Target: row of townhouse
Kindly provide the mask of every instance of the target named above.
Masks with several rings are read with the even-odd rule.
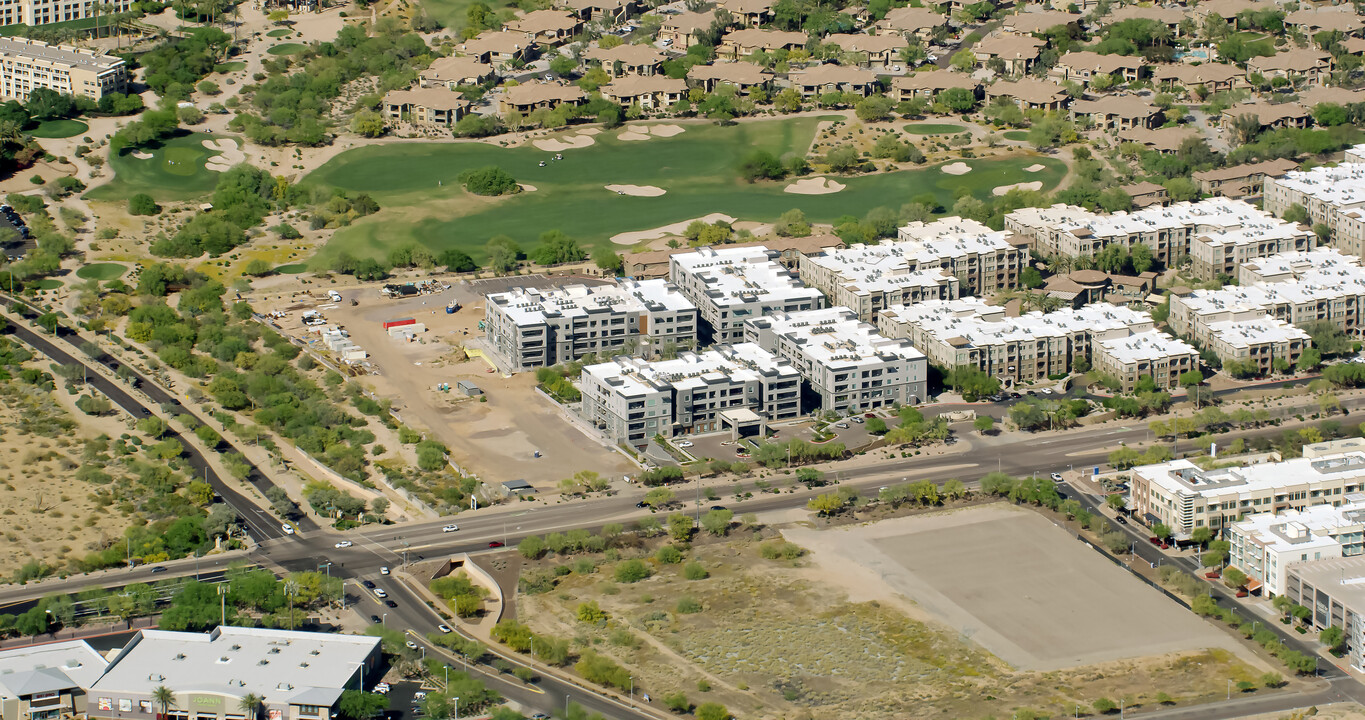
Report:
[[[1184,202],[1110,214],[1097,214],[1080,207],[1060,204],[1045,208],[1026,208],[1007,214],[1004,225],[1008,231],[1030,238],[1035,249],[1041,254],[1074,257],[1095,256],[1108,245],[1118,244],[1130,250],[1137,244],[1146,245],[1158,261],[1169,266],[1186,256],[1190,257],[1195,275],[1205,279],[1234,274],[1238,265],[1252,258],[1271,254],[1313,249],[1317,237],[1308,229],[1282,221],[1246,202],[1223,197],[1214,197],[1195,202]]]
[[[1360,315],[1365,304],[1365,269],[1351,265],[1307,269],[1293,279],[1276,282],[1262,282],[1244,286],[1228,286],[1214,290],[1197,290],[1173,293],[1170,299],[1169,325],[1174,331],[1204,346],[1212,344],[1212,326],[1219,323],[1269,317],[1300,327],[1321,321],[1330,322],[1352,337],[1361,337]]]
[[[1103,304],[1046,313],[1034,312],[1007,318],[1004,307],[992,306],[977,298],[967,297],[956,300],[932,301],[889,308],[877,315],[878,326],[884,336],[907,339],[927,356],[930,362],[940,368],[974,367],[1001,380],[1007,386],[1071,372],[1077,358],[1093,362],[1105,342],[1150,333],[1155,326],[1149,313]],[[1188,354],[1185,348],[1173,345],[1181,358]]]

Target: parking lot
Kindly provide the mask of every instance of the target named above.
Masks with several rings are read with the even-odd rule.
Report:
[[[736,444],[731,441],[731,436],[728,432],[703,435],[685,435],[674,437],[674,443],[691,443],[691,446],[679,446],[682,450],[696,458],[748,461],[747,457],[742,456],[737,453],[752,442],[762,442],[762,438],[749,438],[744,442]],[[856,448],[872,443],[876,438],[867,432],[864,417],[858,416],[863,422],[846,419],[828,425],[825,430],[837,436],[827,442],[842,442],[849,448]],[[796,438],[808,442],[815,442],[814,422],[771,424],[768,429],[776,433],[765,441],[772,443],[785,443]],[[882,416],[891,427],[897,424],[893,417],[889,418],[885,412]]]

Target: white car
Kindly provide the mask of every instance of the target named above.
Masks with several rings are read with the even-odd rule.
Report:
[[[682,448],[689,448],[694,446],[694,443],[690,441],[682,441],[677,443],[677,447]]]
[[[1042,394],[1047,395],[1053,394],[1053,390],[1050,388],[1043,388],[1041,391]]]
[[[384,589],[380,588],[374,588],[373,592],[376,597],[382,599],[387,598],[387,593]]]
[[[1060,473],[1052,472],[1051,475],[1051,479],[1055,482],[1061,482],[1065,479],[1063,477]]]
[[[411,640],[407,640],[405,643],[405,646],[410,649],[418,649],[418,644]]]
[[[455,532],[459,530],[458,526],[454,524],[443,526],[442,531],[444,533],[448,533]]]
[[[835,423],[835,427],[843,429],[849,428],[849,424],[846,422],[839,422]]]
[[[447,625],[443,624],[439,624],[438,629],[443,633],[448,634],[452,632],[452,629]]]
[[[353,546],[353,543],[350,541],[342,541],[336,543],[334,547],[339,549],[344,548],[348,548]]]
[[[849,418],[850,421],[857,424],[864,424],[865,420],[860,417],[854,416]]]
[[[388,567],[383,565],[380,569],[381,576],[382,575],[389,575],[390,571]]]
[[[386,682],[382,682],[373,687],[373,692],[381,694],[385,694],[391,690],[391,686]]]
[[[281,526],[282,531],[286,534],[292,535],[296,532],[292,525],[286,523]]]

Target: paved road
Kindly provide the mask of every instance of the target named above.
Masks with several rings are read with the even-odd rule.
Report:
[[[68,328],[58,325],[58,339],[72,350],[61,349],[51,338],[34,331],[21,322],[12,322],[9,329],[12,335],[59,364],[67,366],[81,366],[86,368],[86,382],[96,388],[118,406],[135,417],[149,416],[159,407],[170,408],[176,414],[185,414],[181,400],[129,367],[137,380],[137,386],[144,398],[101,373],[97,365],[102,365],[110,370],[118,370],[119,364],[116,359],[102,352],[92,360],[77,348],[82,339]],[[173,428],[166,436],[180,440],[186,451],[186,460],[196,477],[204,478],[221,498],[238,512],[249,531],[258,542],[285,537],[281,524],[272,514],[262,509],[216,473],[199,450]],[[272,484],[256,466],[246,461],[251,466],[247,481],[263,495]],[[302,531],[316,530],[319,526],[305,515],[296,512],[290,519]]]

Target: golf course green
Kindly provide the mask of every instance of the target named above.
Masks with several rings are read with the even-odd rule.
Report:
[[[78,278],[89,280],[109,281],[121,277],[127,272],[128,268],[120,263],[92,263],[81,267],[75,272]]]
[[[299,54],[307,50],[307,46],[299,43],[282,43],[268,48],[267,53],[274,55],[279,55],[283,56]]]
[[[1040,180],[1045,191],[1056,187],[1066,171],[1063,162],[1023,153],[1002,158],[968,160],[970,173],[949,175],[936,166],[886,173],[836,177],[847,188],[832,194],[808,195],[783,192],[789,181],[746,183],[739,174],[740,159],[756,148],[778,155],[808,150],[820,117],[732,124],[688,124],[680,135],[631,142],[618,139],[622,130],[600,133],[592,146],[555,153],[530,146],[506,148],[484,143],[409,143],[376,145],[345,151],[306,177],[302,183],[339,187],[351,192],[369,192],[381,204],[382,211],[338,231],[311,264],[318,268],[343,251],[358,257],[384,257],[394,246],[413,241],[437,251],[458,247],[479,259],[489,238],[507,234],[528,250],[545,231],[559,229],[590,247],[606,243],[617,233],[643,230],[719,212],[744,220],[771,221],[787,210],[800,207],[812,222],[831,222],[843,215],[861,216],[877,206],[896,208],[928,193],[948,208],[962,191],[987,199],[997,186]],[[461,188],[460,174],[484,166],[497,166],[536,190],[497,198],[475,197]],[[637,197],[605,189],[612,184],[658,187],[666,193],[655,197]],[[1043,165],[1040,172],[1024,172],[1025,166]]]
[[[294,31],[288,28],[277,28],[266,33],[266,37],[277,38],[286,37],[294,33]]]
[[[115,201],[126,200],[136,193],[146,193],[159,201],[181,201],[194,199],[212,191],[220,174],[206,169],[205,162],[209,157],[220,154],[217,150],[211,150],[203,146],[204,140],[215,141],[228,136],[182,132],[157,144],[133,148],[117,143],[111,144],[109,164],[116,176],[111,182],[93,189],[85,196],[95,200]],[[139,158],[133,153],[151,153],[151,158]]]
[[[1011,130],[1003,133],[1003,137],[1008,140],[1015,141],[1026,141],[1028,138],[1028,132],[1024,130]]]
[[[274,271],[279,274],[287,275],[300,274],[307,271],[307,265],[303,263],[292,263],[283,265],[277,266]]]
[[[57,119],[43,122],[28,133],[34,137],[48,139],[62,139],[82,134],[89,129],[88,125],[80,121],[71,119]]]

